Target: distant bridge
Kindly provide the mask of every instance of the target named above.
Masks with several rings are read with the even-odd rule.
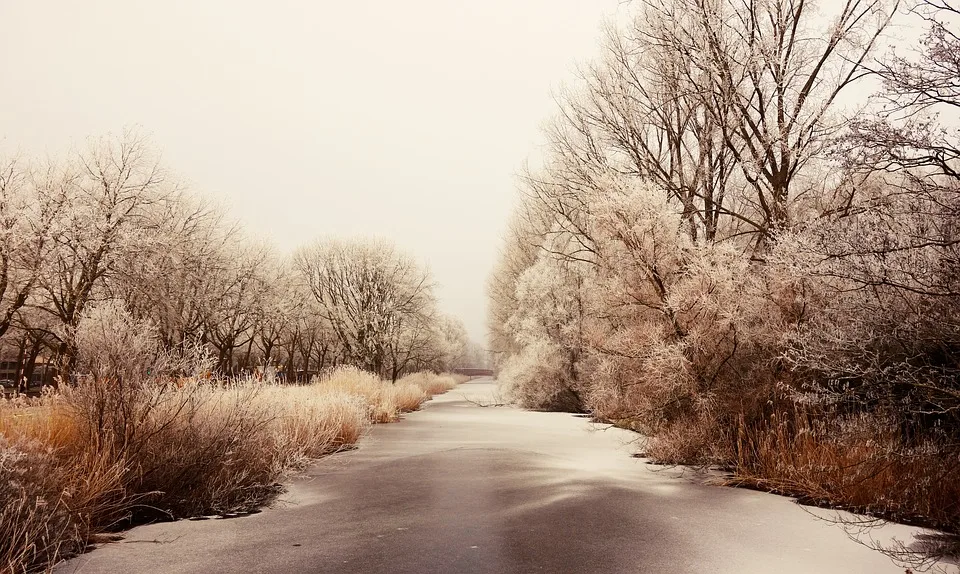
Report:
[[[495,372],[491,369],[472,368],[456,368],[452,371],[457,374],[473,377],[493,377]]]

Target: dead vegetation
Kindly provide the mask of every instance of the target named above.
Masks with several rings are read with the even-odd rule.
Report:
[[[100,535],[140,522],[250,511],[268,502],[278,491],[281,477],[304,467],[310,460],[354,445],[372,423],[396,421],[401,413],[415,410],[432,395],[456,385],[452,377],[429,374],[412,375],[394,385],[357,369],[341,368],[306,386],[291,386],[253,381],[179,380],[89,380],[33,400],[20,397],[0,403],[0,572],[19,573],[38,571],[82,550]]]

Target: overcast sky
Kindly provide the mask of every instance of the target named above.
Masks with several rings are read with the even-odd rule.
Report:
[[[164,163],[194,188],[222,201],[249,229],[287,251],[324,234],[384,236],[428,263],[438,281],[443,308],[461,318],[476,341],[485,339],[485,280],[495,259],[504,225],[514,200],[515,175],[526,159],[536,157],[542,123],[555,111],[551,93],[574,74],[576,64],[596,55],[602,23],[618,11],[618,0],[391,0],[238,2],[225,0],[175,1],[96,0],[91,2],[8,0],[0,3],[0,79],[0,147],[25,153],[58,154],[88,137],[139,124],[163,153]]]

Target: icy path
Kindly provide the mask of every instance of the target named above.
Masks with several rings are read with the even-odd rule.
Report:
[[[398,424],[376,426],[357,450],[324,459],[293,485],[276,507],[252,516],[227,520],[185,521],[135,528],[122,542],[110,544],[61,566],[56,572],[218,573],[222,572],[443,573],[575,572],[892,574],[905,572],[884,556],[852,541],[839,527],[820,520],[786,498],[752,491],[703,485],[676,470],[660,470],[632,457],[631,434],[617,429],[600,430],[582,418],[564,414],[526,412],[509,408],[482,408],[474,402],[489,402],[495,387],[490,380],[468,383],[430,403]],[[913,529],[891,524],[873,535],[908,539]]]

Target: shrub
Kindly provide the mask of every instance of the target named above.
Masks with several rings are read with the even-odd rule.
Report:
[[[81,318],[74,333],[79,369],[96,380],[107,381],[137,380],[159,367],[162,353],[157,329],[150,321],[137,321],[118,301],[106,301],[88,309]]]
[[[540,340],[525,346],[522,352],[507,359],[500,372],[499,379],[504,394],[507,399],[523,407],[538,410],[579,412],[582,407],[582,400],[571,381],[570,372],[572,367],[560,347],[545,340]]]

